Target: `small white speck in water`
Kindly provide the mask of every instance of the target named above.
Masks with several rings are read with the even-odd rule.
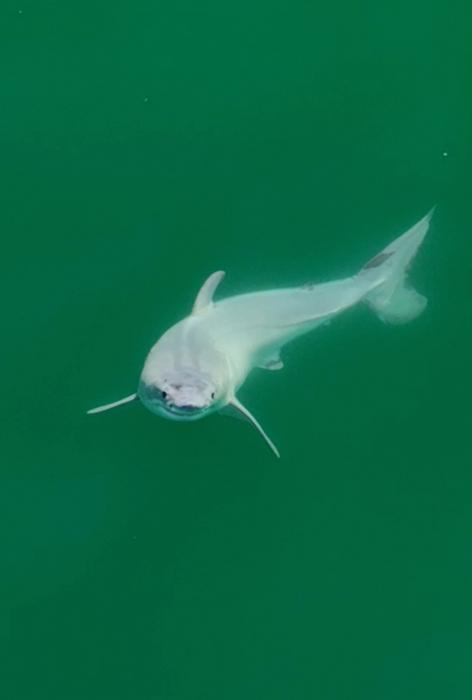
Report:
[[[443,157],[447,157],[448,155],[448,151],[447,153],[446,151],[442,153]]]
[[[147,98],[146,96],[144,99],[144,102],[148,102],[149,100],[148,96]]]

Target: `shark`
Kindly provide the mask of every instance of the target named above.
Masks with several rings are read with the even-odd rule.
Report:
[[[138,400],[155,415],[178,421],[195,421],[217,412],[231,413],[249,421],[259,432],[275,455],[280,456],[278,449],[256,418],[238,398],[238,391],[255,367],[277,372],[284,367],[280,352],[291,341],[314,330],[344,311],[363,302],[386,324],[402,324],[413,320],[423,312],[428,300],[409,284],[409,268],[429,228],[433,210],[373,257],[353,276],[323,283],[240,294],[214,301],[215,293],[225,275],[225,271],[216,271],[207,278],[196,296],[191,313],[167,330],[151,348],[144,363],[136,392],[121,399],[89,410],[89,414],[99,413]]]

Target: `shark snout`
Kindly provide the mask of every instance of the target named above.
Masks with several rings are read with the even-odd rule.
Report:
[[[169,385],[167,391],[167,403],[173,404],[176,407],[185,410],[190,410],[206,408],[211,402],[211,396],[200,387],[191,385]]]
[[[181,371],[174,373],[169,373],[156,381],[149,383],[141,381],[138,393],[144,405],[152,411],[166,417],[184,420],[193,420],[206,414],[214,405],[216,388],[208,377],[189,371]]]

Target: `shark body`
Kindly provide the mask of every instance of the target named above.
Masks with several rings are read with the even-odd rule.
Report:
[[[405,323],[417,317],[426,307],[427,300],[407,283],[407,271],[428,230],[432,215],[432,210],[408,231],[396,239],[373,258],[354,276],[326,283],[243,294],[216,301],[212,298],[225,273],[221,271],[215,272],[205,281],[196,298],[191,314],[167,330],[151,349],[144,364],[137,392],[113,403],[93,409],[87,413],[98,413],[138,399],[152,412],[167,418],[184,421],[200,419],[213,412],[230,409],[249,420],[258,430],[274,453],[279,456],[278,450],[254,416],[238,401],[237,392],[254,366],[276,371],[283,368],[280,351],[290,341],[311,331],[343,311],[360,302],[366,303],[386,323]]]

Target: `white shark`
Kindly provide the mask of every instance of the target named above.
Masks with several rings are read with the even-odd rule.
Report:
[[[184,421],[195,420],[224,409],[229,409],[251,421],[278,457],[279,452],[253,415],[237,400],[237,392],[254,366],[276,371],[284,367],[279,352],[290,341],[313,330],[336,315],[360,302],[366,303],[383,322],[396,324],[408,322],[418,316],[427,304],[426,298],[409,286],[406,277],[409,266],[426,234],[433,214],[433,210],[373,258],[354,276],[332,282],[243,294],[214,302],[213,295],[225,273],[221,271],[215,272],[205,281],[196,298],[191,314],[170,328],[151,349],[144,364],[137,392],[115,402],[92,409],[87,413],[98,413],[138,399],[152,412],[167,418]]]

